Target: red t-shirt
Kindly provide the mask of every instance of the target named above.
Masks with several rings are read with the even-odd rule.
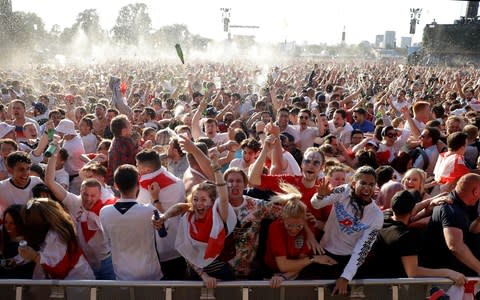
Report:
[[[265,260],[265,264],[272,272],[279,272],[275,257],[280,257],[284,256],[288,259],[298,259],[303,254],[308,257],[314,253],[308,248],[306,241],[307,240],[305,230],[303,230],[295,237],[289,236],[284,226],[283,220],[274,220],[269,227],[266,249]]]
[[[296,187],[302,195],[302,201],[307,207],[307,211],[311,213],[319,220],[326,223],[331,209],[331,205],[325,207],[320,209],[316,209],[312,207],[311,200],[312,196],[316,193],[319,182],[317,181],[315,185],[311,188],[307,188],[303,185],[302,180],[303,176],[283,175],[262,175],[260,188],[267,190],[270,190],[274,192],[281,192],[279,185],[282,181],[291,184]]]

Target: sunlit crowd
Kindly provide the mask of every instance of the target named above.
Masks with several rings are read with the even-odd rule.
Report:
[[[394,62],[338,62],[297,60],[267,67],[248,62],[205,62],[186,65],[120,61],[86,66],[59,66],[41,65],[12,71],[0,69],[0,160],[1,278],[119,280],[202,280],[206,287],[214,288],[220,280],[269,280],[272,287],[278,287],[288,279],[336,279],[333,293],[346,294],[352,278],[448,277],[457,285],[465,285],[466,277],[480,275],[480,223],[478,201],[480,197],[480,139],[480,73],[470,66],[460,68],[409,66]]]

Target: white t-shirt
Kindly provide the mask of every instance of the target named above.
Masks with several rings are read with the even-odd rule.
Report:
[[[301,131],[299,126],[297,125],[296,127],[299,133],[300,150],[303,152],[309,147],[312,147],[314,143],[315,138],[319,136],[319,132],[318,128],[314,127],[307,127],[305,130]]]
[[[92,133],[87,134],[89,135],[83,136],[81,137],[85,151],[85,153],[95,153],[97,148],[97,144],[98,142],[97,137]]]
[[[287,125],[286,129],[281,132],[286,132],[293,136],[294,138],[294,143],[297,143],[299,140],[299,133],[297,129],[293,126],[291,125]]]
[[[329,129],[330,133],[335,136],[337,137],[337,143],[341,143],[344,145],[350,145],[351,143],[351,132],[353,131],[353,127],[347,122],[344,123],[346,124],[342,127],[336,128],[332,119],[331,121],[328,121]]]
[[[25,205],[33,196],[32,192],[32,188],[38,184],[44,182],[38,177],[34,176],[30,176],[30,181],[28,185],[24,188],[19,188],[15,186],[10,178],[0,181],[0,216],[3,215],[3,211],[12,204],[16,204]]]
[[[287,168],[282,170],[282,174],[298,176],[301,176],[302,174],[300,167],[295,159],[291,153],[287,151],[283,151],[282,155],[284,160],[287,160],[288,164]]]
[[[144,205],[137,203],[137,199],[119,199],[116,203],[129,202],[134,202],[132,206],[122,214],[114,205],[108,205],[102,208],[100,212],[100,220],[106,237],[111,247],[113,265],[117,280],[160,280],[163,276],[155,248],[155,237],[156,233],[151,222],[154,207],[150,204]]]
[[[420,132],[421,132],[425,129],[426,125],[426,124],[413,118],[414,119],[412,119],[414,123]],[[411,130],[410,125],[407,121],[404,126],[404,130],[412,131]]]
[[[69,189],[69,176],[67,172],[66,172],[64,168],[62,168],[60,169],[55,171],[55,181],[61,185],[67,190]]]
[[[247,174],[248,174],[249,168],[249,166],[246,166],[245,160],[242,158],[236,158],[232,160],[229,165],[229,168],[235,167],[239,168]]]

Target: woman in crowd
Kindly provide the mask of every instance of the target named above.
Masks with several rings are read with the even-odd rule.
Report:
[[[413,169],[408,170],[405,174],[401,182],[406,190],[414,190],[419,192],[421,196],[421,199],[425,199],[430,198],[430,196],[425,190],[426,172],[422,170],[417,168],[413,168]]]
[[[34,265],[35,264],[26,262],[18,255],[18,247],[19,241],[23,240],[24,225],[21,218],[20,213],[22,206],[20,205],[11,205],[4,211],[3,218],[3,227],[1,232],[0,249],[1,264],[0,271],[0,278],[14,278],[31,279],[33,271]]]
[[[265,263],[272,275],[271,282],[271,287],[278,287],[283,280],[288,280],[295,279],[304,268],[312,264],[323,264],[332,265],[336,263],[333,259],[325,255],[313,255],[313,251],[307,246],[307,234],[304,227],[307,222],[307,206],[301,201],[302,195],[293,185],[282,183],[280,187],[283,193],[272,197],[271,201],[283,203],[284,205],[281,219],[274,221],[269,228],[265,258]]]
[[[19,246],[18,251],[21,257],[26,261],[32,261],[35,265],[33,279],[40,279],[45,278],[78,280],[82,279],[95,280],[94,274],[83,254],[77,241],[74,224],[71,218],[59,203],[45,198],[31,199],[21,211],[22,220],[25,224],[25,235],[28,246]]]
[[[157,229],[161,227],[164,221],[170,218],[181,214],[182,217],[180,221],[175,244],[177,251],[187,260],[189,268],[187,276],[191,279],[202,279],[207,288],[215,288],[217,279],[224,280],[234,280],[233,271],[227,262],[220,261],[218,258],[224,246],[225,237],[232,233],[237,221],[235,211],[228,201],[228,192],[227,185],[223,178],[221,171],[221,167],[217,165],[217,158],[215,157],[211,166],[215,173],[216,184],[204,182],[194,186],[188,199],[188,203],[180,203],[173,206],[160,216],[160,220],[154,223]]]

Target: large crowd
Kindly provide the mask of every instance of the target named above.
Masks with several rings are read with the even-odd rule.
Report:
[[[480,73],[471,67],[460,68],[409,66],[391,62],[353,62],[345,63],[293,61],[280,66],[262,67],[253,63],[234,61],[226,63],[201,62],[185,65],[118,61],[86,66],[31,66],[27,69],[0,70],[0,213],[2,225],[0,278],[131,280],[201,280],[211,289],[220,280],[268,279],[273,288],[289,279],[336,279],[333,294],[347,294],[348,283],[355,278],[448,277],[461,286],[468,276],[480,275],[480,221],[478,203],[480,196],[479,156],[480,152]]]

